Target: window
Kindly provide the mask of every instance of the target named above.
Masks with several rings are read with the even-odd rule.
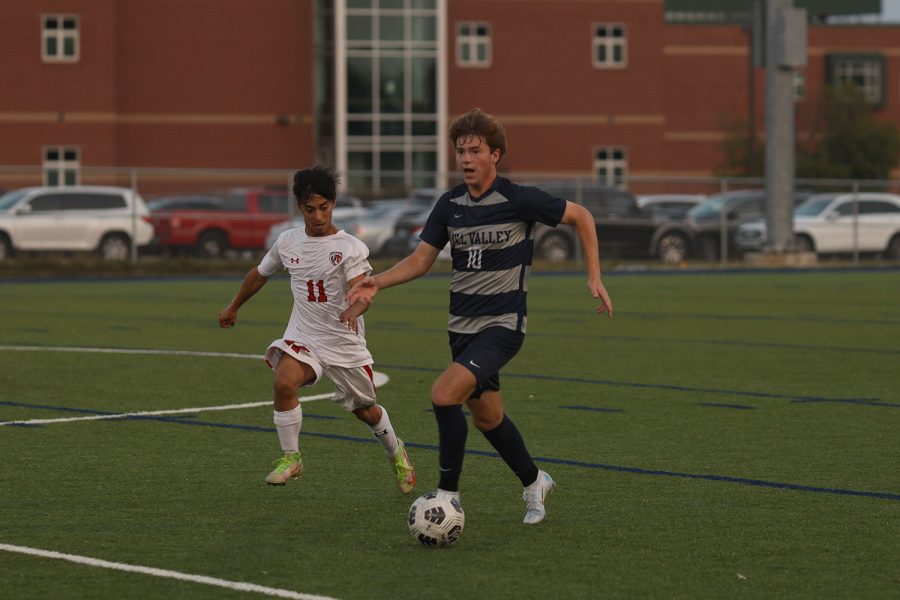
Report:
[[[827,80],[830,85],[854,85],[870,103],[883,106],[885,97],[884,80],[885,61],[883,55],[843,55],[833,54],[826,57]]]
[[[625,149],[621,147],[611,147],[605,146],[595,149],[594,167],[594,171],[597,175],[597,179],[599,183],[613,187],[623,186],[627,175],[627,158]]]
[[[42,19],[42,61],[47,62],[75,62],[79,61],[80,49],[79,20],[77,16],[71,15],[53,14],[55,15],[44,15]]]
[[[49,186],[70,186],[79,184],[79,174],[80,166],[77,147],[44,147],[43,173],[44,185]]]
[[[457,65],[468,67],[486,67],[491,65],[491,47],[490,24],[482,22],[459,22],[457,30]]]
[[[624,24],[594,24],[593,29],[592,52],[593,52],[592,61],[595,68],[624,68],[627,64],[627,43],[626,28]]]

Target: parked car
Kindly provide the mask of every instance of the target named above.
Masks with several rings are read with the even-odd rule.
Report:
[[[412,204],[406,199],[398,200],[380,200],[375,203],[359,216],[356,236],[368,246],[371,256],[378,256],[382,254],[386,243],[393,235],[396,224],[400,218],[422,212],[421,204]]]
[[[343,230],[357,237],[359,232],[359,219],[365,214],[366,210],[359,206],[341,206],[341,197],[339,197],[337,206],[333,209],[332,216],[333,223],[339,230]],[[264,244],[265,250],[270,249],[280,234],[287,230],[300,227],[305,227],[305,222],[302,216],[299,215],[288,221],[281,221],[272,225],[267,234]]]
[[[571,201],[580,202],[590,211],[596,220],[602,254],[609,257],[630,258],[658,257],[668,262],[678,262],[686,258],[688,249],[688,234],[684,228],[679,231],[667,231],[662,226],[671,220],[656,213],[646,213],[639,208],[635,197],[624,191],[592,183],[577,185],[570,182],[545,182],[533,184],[554,195]],[[576,250],[576,236],[573,228],[563,225],[553,228],[538,224],[535,228],[535,257],[552,262],[574,259]],[[409,215],[398,220],[393,235],[384,245],[385,253],[394,256],[407,255],[418,243],[418,235],[431,211],[430,207],[417,214]]]
[[[796,208],[793,220],[794,248],[800,251],[815,252],[819,254],[836,254],[851,253],[855,250],[864,253],[881,253],[894,260],[900,259],[900,196],[895,194],[862,192],[857,194],[824,194],[812,196]],[[754,221],[740,226],[737,231],[736,239],[738,247],[745,251],[761,250],[767,241],[767,230],[765,221]]]
[[[654,257],[668,263],[678,263],[687,258],[690,252],[690,235],[685,225],[657,211],[641,209],[635,196],[625,191],[593,183],[582,184],[578,186],[570,182],[553,182],[536,184],[549,193],[583,205],[595,218],[601,251],[604,257],[623,258],[645,258]],[[551,261],[567,260],[575,256],[576,240],[573,229],[568,226],[549,227],[538,225],[535,235],[535,256]]]
[[[293,201],[283,189],[236,189],[224,194],[191,195],[160,198],[151,202],[151,220],[156,230],[158,246],[165,251],[189,251],[205,257],[222,257],[228,249],[264,250],[267,233],[273,224],[284,221],[295,210]]]
[[[149,221],[149,211],[140,195],[127,188],[104,186],[70,186],[66,187],[35,187],[13,190],[0,197],[0,260],[21,252],[64,251],[95,251],[106,260],[126,260],[131,254],[132,242],[139,247],[149,244],[155,233]]]
[[[689,210],[685,219],[690,237],[691,251],[693,255],[706,260],[718,260],[721,254],[721,234],[723,226],[723,210],[724,208],[725,226],[728,256],[735,256],[741,254],[735,238],[738,227],[742,224],[759,220],[765,216],[767,196],[765,190],[735,190],[712,196],[704,202]],[[795,206],[807,199],[812,194],[802,191],[795,191],[793,197]]]
[[[653,214],[670,219],[681,219],[685,218],[688,210],[701,203],[706,200],[706,195],[678,194],[646,194],[637,196],[637,203],[643,212]]]

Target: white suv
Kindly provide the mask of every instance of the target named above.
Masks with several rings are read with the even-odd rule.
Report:
[[[148,219],[149,212],[141,197],[128,188],[100,186],[72,186],[68,187],[36,187],[13,190],[0,197],[0,261],[18,252],[59,251],[96,251],[106,260],[124,260],[130,257],[133,239],[136,246],[145,246],[153,240],[154,230]]]
[[[900,194],[862,192],[861,193],[823,194],[812,196],[795,209],[793,218],[794,244],[796,249],[824,254],[847,254],[855,250],[865,253],[882,253],[890,259],[900,260]],[[762,249],[766,240],[766,224],[760,220],[740,225],[736,236],[737,246],[746,251]]]

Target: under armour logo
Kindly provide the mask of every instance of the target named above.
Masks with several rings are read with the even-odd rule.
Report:
[[[292,265],[293,264],[299,264],[300,260],[300,258],[298,257],[290,257],[289,259]]]

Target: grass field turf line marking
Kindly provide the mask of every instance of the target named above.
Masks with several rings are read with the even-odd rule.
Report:
[[[237,582],[206,576],[189,574],[163,569],[128,564],[34,548],[0,543],[0,550],[43,558],[56,559],[94,567],[129,572],[214,586],[233,590],[263,594],[268,596],[298,600],[337,600],[332,597],[308,594],[243,582]]]
[[[272,401],[257,402],[225,405],[151,411],[143,411],[124,413],[101,414],[88,416],[47,419],[37,419],[0,422],[0,426],[19,425],[41,425],[81,421],[89,421],[123,419],[179,414],[185,414],[216,411],[233,410],[271,405]],[[334,397],[332,393],[326,393],[317,395],[298,398],[300,402],[306,402]]]

